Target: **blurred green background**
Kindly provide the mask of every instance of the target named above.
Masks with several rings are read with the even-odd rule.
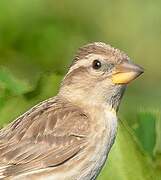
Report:
[[[53,96],[57,93],[61,79],[66,72],[76,50],[81,46],[87,43],[97,41],[102,41],[110,44],[123,50],[137,63],[141,65],[145,68],[145,73],[138,79],[129,85],[121,105],[119,113],[120,121],[118,136],[109,156],[108,162],[98,178],[100,180],[147,180],[161,180],[161,78],[161,1],[143,0],[98,0],[79,1],[73,0],[56,1],[52,0],[1,0],[0,3],[0,125],[2,127],[35,104],[49,97]]]

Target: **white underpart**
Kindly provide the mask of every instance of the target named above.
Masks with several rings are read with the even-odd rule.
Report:
[[[113,110],[107,110],[102,107],[100,107],[100,109],[103,108],[102,115],[100,121],[100,122],[104,123],[104,130],[105,132],[104,137],[102,140],[102,144],[99,145],[99,141],[96,145],[96,150],[94,155],[93,153],[93,156],[91,160],[92,163],[93,161],[93,166],[92,166],[86,171],[77,179],[82,180],[89,180],[93,178],[98,175],[104,164],[107,158],[109,152],[114,142],[117,130],[117,119],[116,112]]]

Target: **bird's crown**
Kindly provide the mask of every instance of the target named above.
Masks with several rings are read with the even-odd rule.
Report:
[[[110,45],[100,42],[93,42],[95,43],[90,43],[80,48],[79,49],[75,56],[72,64],[74,64],[78,61],[82,59],[84,59],[88,57],[88,55],[93,54],[97,54],[106,56],[110,57],[114,57],[111,59],[114,59],[116,61],[118,60],[129,59],[127,55],[122,51],[118,49],[113,47]]]

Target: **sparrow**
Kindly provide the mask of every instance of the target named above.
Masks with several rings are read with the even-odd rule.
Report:
[[[15,180],[95,180],[105,163],[109,152],[114,142],[117,131],[117,113],[119,105],[127,84],[143,73],[143,68],[132,63],[130,59],[125,53],[102,42],[94,42],[86,45],[79,49],[67,73],[62,81],[58,94],[56,96],[42,102],[32,108],[12,122],[6,127],[0,130],[0,179]]]

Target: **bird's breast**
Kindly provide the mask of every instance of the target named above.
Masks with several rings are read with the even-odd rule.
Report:
[[[94,115],[93,118],[93,124],[91,128],[92,130],[90,140],[90,144],[87,150],[89,152],[85,154],[89,155],[88,156],[89,161],[84,164],[83,166],[84,168],[83,173],[81,173],[80,180],[93,179],[98,175],[104,164],[107,158],[109,152],[111,148],[115,138],[117,130],[117,117],[115,111],[106,109],[105,107],[100,107],[100,111],[98,113],[96,109],[95,113],[93,110]]]

